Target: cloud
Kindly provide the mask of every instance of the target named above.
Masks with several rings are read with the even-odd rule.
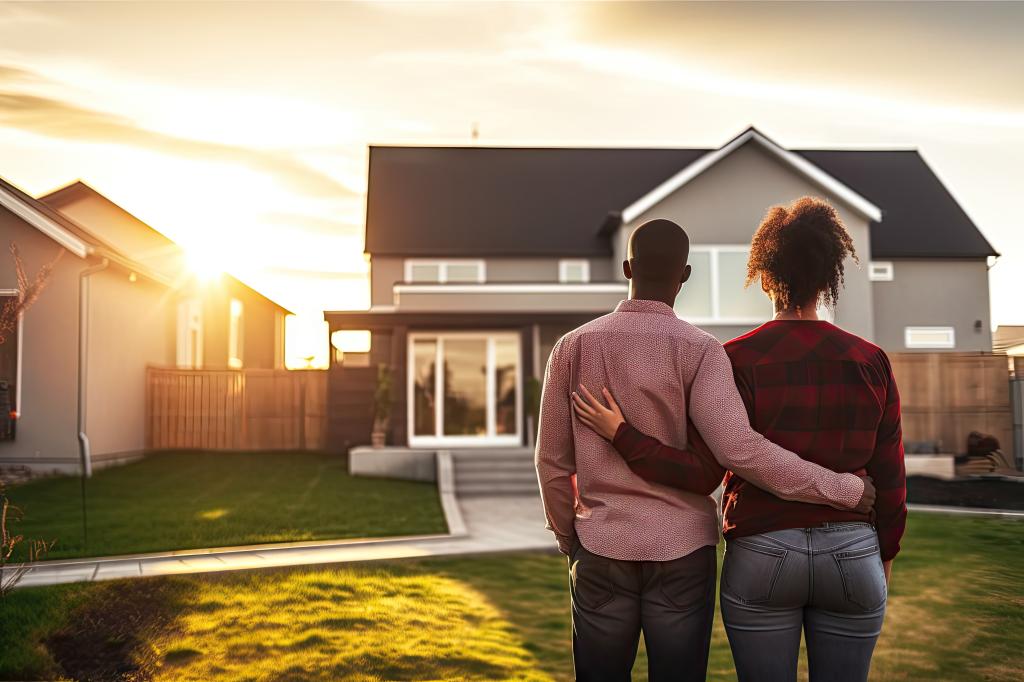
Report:
[[[233,164],[277,178],[295,192],[321,198],[352,198],[357,195],[336,180],[302,163],[284,152],[257,150],[176,136],[142,128],[129,119],[116,114],[86,107],[62,99],[26,92],[16,86],[22,83],[48,83],[45,79],[29,71],[12,66],[0,65],[0,125],[39,135],[67,141],[116,144],[180,157]]]

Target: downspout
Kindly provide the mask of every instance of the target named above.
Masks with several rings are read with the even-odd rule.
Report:
[[[109,260],[105,256],[100,263],[82,270],[79,275],[79,307],[78,348],[79,352],[77,417],[78,436],[83,489],[85,478],[91,477],[92,471],[90,448],[88,437],[86,433],[86,407],[88,368],[88,316],[89,310],[88,277],[109,267]]]

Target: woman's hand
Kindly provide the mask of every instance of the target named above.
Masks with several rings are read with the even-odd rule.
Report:
[[[575,413],[584,424],[611,442],[613,439],[620,425],[625,422],[623,415],[607,388],[602,388],[602,394],[610,407],[606,407],[583,386],[578,387],[583,395],[577,392],[572,393],[572,399]]]

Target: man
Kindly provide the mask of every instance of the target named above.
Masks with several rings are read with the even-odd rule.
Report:
[[[570,562],[574,663],[578,680],[629,680],[641,630],[645,636],[651,681],[705,679],[714,607],[718,531],[715,505],[711,497],[647,482],[636,475],[605,439],[573,420],[570,395],[581,386],[614,386],[618,402],[627,408],[635,428],[675,447],[685,447],[688,416],[721,465],[782,498],[852,509],[869,510],[875,498],[870,481],[851,474],[836,474],[775,445],[751,429],[724,348],[714,337],[677,318],[672,307],[677,293],[690,276],[688,236],[677,224],[658,219],[639,226],[630,237],[623,273],[630,282],[629,300],[620,302],[615,311],[567,333],[553,348],[546,371],[535,461],[549,528]]]

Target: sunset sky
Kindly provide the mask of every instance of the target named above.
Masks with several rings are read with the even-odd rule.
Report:
[[[473,122],[479,123],[480,144],[631,146],[719,146],[751,123],[789,147],[917,147],[1003,257],[992,268],[993,322],[1024,324],[1024,230],[1018,205],[1024,182],[1024,4],[557,4],[337,3],[127,4],[0,3],[0,175],[36,195],[80,178],[185,246],[223,255],[225,268],[295,311],[366,307],[368,296],[361,237],[368,143],[469,144]]]

